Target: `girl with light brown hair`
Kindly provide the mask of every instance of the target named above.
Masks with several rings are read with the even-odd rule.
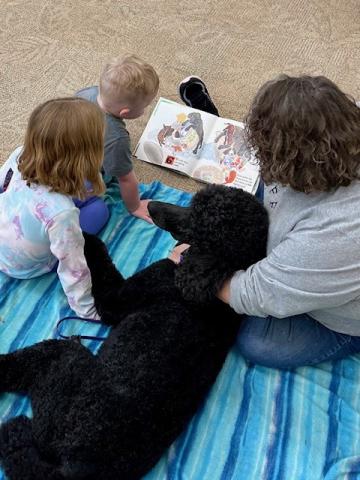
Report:
[[[103,227],[109,217],[108,209],[99,196],[105,189],[100,173],[103,155],[104,117],[98,106],[79,98],[61,98],[50,100],[35,108],[30,117],[23,146],[16,149],[0,169],[0,264],[0,270],[12,277],[23,279],[35,277],[56,270],[71,307],[79,316],[98,318],[91,292],[91,279],[84,255],[84,240],[81,229],[94,234]]]

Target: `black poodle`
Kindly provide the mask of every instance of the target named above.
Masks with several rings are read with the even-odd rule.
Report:
[[[268,224],[266,210],[252,195],[229,187],[209,186],[196,194],[188,208],[154,201],[149,204],[149,211],[155,223],[170,232],[177,240],[191,244],[181,263],[176,265],[168,259],[160,260],[125,281],[113,264],[103,243],[94,236],[85,235],[85,254],[91,271],[96,307],[104,322],[114,327],[96,357],[76,340],[48,340],[9,354],[0,355],[0,391],[22,392],[30,395],[34,418],[16,417],[2,425],[0,432],[0,460],[9,480],[127,480],[138,479],[153,467],[167,447],[177,438],[193,415],[216,378],[235,339],[241,318],[214,296],[219,287],[235,270],[244,269],[265,256]]]

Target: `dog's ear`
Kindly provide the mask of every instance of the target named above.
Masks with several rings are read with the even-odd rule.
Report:
[[[220,259],[213,256],[196,252],[191,248],[182,261],[175,270],[175,284],[180,290],[185,300],[199,304],[203,304],[212,300],[223,284],[225,280],[232,274],[224,266]]]
[[[190,207],[184,207],[168,203],[157,201],[150,201],[148,205],[148,210],[152,219],[157,226],[169,232],[177,240],[181,243],[186,243],[191,244],[192,237],[189,224],[190,220]]]

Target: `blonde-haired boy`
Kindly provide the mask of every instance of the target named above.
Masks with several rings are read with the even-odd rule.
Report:
[[[149,200],[140,200],[138,186],[138,181],[134,172],[131,155],[130,138],[123,119],[134,119],[143,115],[145,109],[153,100],[158,92],[159,78],[153,67],[134,55],[126,55],[115,59],[105,65],[101,73],[99,85],[85,88],[78,91],[76,95],[99,105],[106,115],[106,125],[103,170],[106,175],[114,176],[118,179],[122,198],[128,211],[135,216],[151,222],[147,207]]]

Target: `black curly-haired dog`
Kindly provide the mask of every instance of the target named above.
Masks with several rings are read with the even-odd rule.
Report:
[[[140,478],[156,463],[166,448],[176,439],[193,415],[219,373],[228,351],[234,342],[241,318],[214,296],[223,281],[235,271],[247,267],[265,256],[268,222],[266,211],[254,197],[240,190],[218,186],[209,186],[196,194],[188,208],[159,202],[150,202],[149,211],[156,224],[172,233],[177,240],[192,244],[179,266],[167,259],[158,261],[125,281],[114,266],[103,243],[95,237],[86,235],[85,252],[92,276],[94,301],[103,321],[114,327],[96,356],[75,340],[48,340],[9,354],[0,355],[0,391],[24,392],[30,396],[33,412],[33,419],[22,416],[14,418],[2,425],[0,432],[0,460],[9,480],[128,480]]]

